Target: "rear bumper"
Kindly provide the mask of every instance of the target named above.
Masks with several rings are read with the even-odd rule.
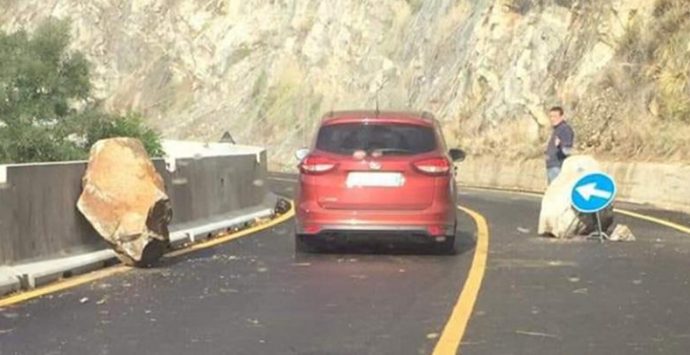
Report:
[[[296,233],[310,235],[369,235],[373,234],[385,236],[390,235],[406,235],[416,237],[433,237],[455,235],[456,213],[454,206],[437,205],[427,209],[418,211],[372,211],[350,210],[329,210],[307,203],[298,203],[296,213]]]

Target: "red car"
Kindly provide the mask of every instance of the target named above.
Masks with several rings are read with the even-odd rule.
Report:
[[[456,227],[456,194],[453,162],[464,159],[464,151],[457,149],[447,149],[438,121],[429,113],[357,111],[328,113],[323,119],[312,147],[297,152],[300,174],[296,205],[296,251],[309,252],[318,250],[316,243],[358,235],[402,235],[433,242],[445,252],[453,253]]]

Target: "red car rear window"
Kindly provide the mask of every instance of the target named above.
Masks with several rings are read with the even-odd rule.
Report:
[[[363,150],[370,154],[377,151],[384,155],[412,155],[430,152],[437,148],[436,138],[433,127],[409,124],[345,123],[322,126],[318,134],[316,144],[316,149],[335,154],[350,155],[359,150]]]

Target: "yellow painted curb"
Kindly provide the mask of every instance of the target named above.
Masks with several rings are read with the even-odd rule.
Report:
[[[4,307],[15,304],[20,303],[39,297],[57,292],[111,276],[125,272],[130,270],[132,268],[121,264],[119,264],[114,266],[82,275],[58,281],[29,291],[23,292],[1,299],[0,300],[0,307]]]
[[[33,299],[95,281],[132,270],[134,268],[119,264],[111,267],[82,275],[54,282],[48,285],[0,299],[0,307],[4,307],[24,302]],[[262,224],[230,234],[215,238],[199,243],[191,245],[187,248],[173,251],[165,255],[165,257],[174,257],[191,253],[200,250],[209,248],[246,236],[265,230],[288,220],[294,216],[294,206],[291,201],[291,208],[288,212]]]

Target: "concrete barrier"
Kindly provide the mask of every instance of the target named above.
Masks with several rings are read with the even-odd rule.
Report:
[[[116,256],[75,207],[82,189],[81,180],[86,168],[86,161],[9,165],[1,166],[0,195],[0,278],[0,295],[19,287],[30,288],[63,276],[88,271],[112,262]],[[277,198],[266,188],[267,162],[266,152],[263,148],[245,147],[237,149],[228,146],[226,150],[217,150],[200,154],[173,153],[169,158],[154,160],[154,165],[163,178],[173,206],[173,219],[170,228],[173,242],[178,245],[272,214]]]
[[[81,192],[81,179],[86,168],[86,162],[66,162],[62,163],[6,165],[6,181],[0,188],[0,265],[8,264],[50,256],[96,250],[107,246],[76,209],[76,202]]]
[[[16,272],[12,268],[4,266],[0,266],[0,296],[17,290],[20,288],[20,280],[16,276]]]
[[[619,186],[618,196],[619,200],[652,205],[660,208],[690,213],[690,164],[674,164],[639,162],[641,163],[600,161],[603,170],[613,176]],[[544,162],[540,160],[508,161],[484,157],[469,157],[466,161],[458,164],[458,183],[467,186],[519,190],[537,192],[543,192],[546,187],[546,178]]]

